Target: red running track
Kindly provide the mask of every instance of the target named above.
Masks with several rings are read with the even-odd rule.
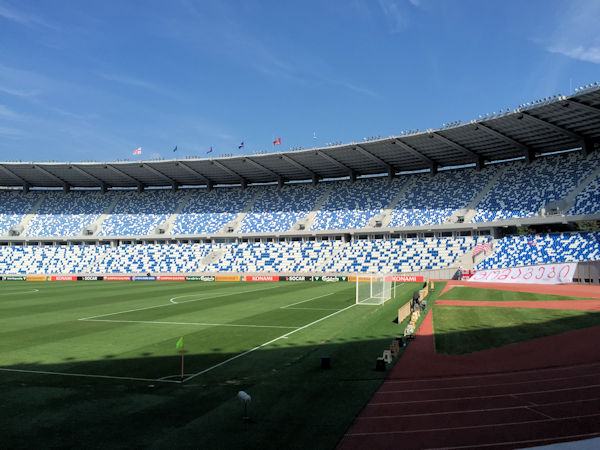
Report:
[[[600,327],[579,330],[465,355],[438,355],[434,352],[432,311],[430,311],[417,332],[417,339],[410,344],[384,383],[339,443],[338,449],[391,448],[507,448],[535,446],[567,441],[600,437]],[[527,291],[600,298],[599,288],[574,291],[571,285],[548,291],[546,286],[527,286]],[[543,302],[531,302],[537,307]],[[507,288],[503,285],[489,288]]]

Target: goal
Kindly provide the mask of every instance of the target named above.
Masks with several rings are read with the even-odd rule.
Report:
[[[367,305],[381,305],[383,304],[392,297],[392,277],[381,274],[373,275],[367,275],[356,276],[356,304]]]

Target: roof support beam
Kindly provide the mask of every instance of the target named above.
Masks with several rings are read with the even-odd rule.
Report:
[[[478,171],[482,168],[484,163],[484,158],[480,155],[457,143],[441,135],[434,131],[430,133],[430,136],[439,141],[457,150],[466,155],[476,163]]]
[[[389,176],[393,176],[395,169],[389,164],[377,156],[370,152],[360,145],[355,145],[355,149],[369,159],[375,162],[387,170]]]
[[[211,160],[210,162],[228,173],[233,176],[237,178],[244,189],[247,185],[247,180],[242,176],[236,172],[226,166],[217,160]]]
[[[522,152],[526,159],[527,163],[529,163],[534,160],[535,155],[534,150],[527,146],[509,137],[504,134],[499,132],[480,122],[475,125],[475,130],[480,130],[488,134],[498,138],[512,145]]]
[[[350,177],[351,181],[355,181],[356,177],[356,174],[354,170],[327,154],[322,151],[317,150],[315,152],[317,155],[322,157],[330,162],[331,162],[341,168],[348,173],[349,177]]]
[[[278,158],[282,159],[296,167],[304,172],[312,178],[313,182],[319,178],[318,175],[303,165],[299,163],[293,159],[289,156],[284,154],[280,154]]]
[[[73,169],[79,173],[93,180],[98,183],[99,187],[101,187],[102,191],[105,192],[107,187],[107,184],[102,180],[89,173],[82,168],[75,165],[71,165],[68,167]]]
[[[170,185],[174,188],[178,187],[178,183],[173,179],[169,177],[153,167],[146,163],[141,163],[142,167],[149,170],[151,172],[163,179],[169,182]]]
[[[520,115],[517,116],[518,119],[525,119],[542,125],[552,129],[561,134],[566,135],[579,142],[583,143],[584,137],[567,129],[535,116],[528,112],[522,111]]]
[[[43,167],[37,164],[34,164],[33,167],[34,169],[38,170],[56,181],[63,186],[63,187],[67,192],[70,188],[70,185],[64,180],[57,176],[53,174]]]
[[[28,191],[30,186],[30,183],[7,168],[4,165],[0,165],[0,170],[16,180],[22,185],[24,191]]]
[[[569,107],[572,105],[576,107],[591,113],[595,114],[600,115],[600,108],[583,103],[582,102],[571,99],[566,99],[562,101],[566,102],[563,107]]]
[[[214,184],[214,182],[210,179],[195,169],[192,168],[188,166],[188,165],[181,161],[177,161],[174,165],[181,167],[188,172],[195,176],[199,177],[206,185],[209,191],[211,190]]]
[[[242,159],[242,161],[247,162],[254,167],[268,174],[277,178],[279,185],[283,184],[283,177],[279,174],[248,157]]]
[[[427,164],[429,168],[433,171],[436,169],[439,164],[435,161],[424,155],[411,146],[402,141],[398,139],[394,139],[390,143],[397,145],[412,155],[417,157]]]
[[[105,164],[105,166],[104,167],[126,178],[135,184],[140,191],[144,189],[144,184],[139,180],[133,177],[121,170],[117,168],[110,164]]]

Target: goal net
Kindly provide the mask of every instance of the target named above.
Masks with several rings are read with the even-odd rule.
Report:
[[[392,284],[391,277],[380,274],[376,275],[362,275],[356,277],[356,304],[369,305],[379,305],[383,304],[392,297]]]

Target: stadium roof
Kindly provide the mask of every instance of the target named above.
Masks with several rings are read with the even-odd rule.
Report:
[[[102,188],[120,187],[245,185],[259,183],[313,180],[404,172],[472,164],[482,165],[487,162],[523,157],[530,159],[537,154],[583,147],[589,151],[600,142],[600,88],[594,86],[571,96],[561,96],[540,100],[531,105],[523,105],[518,109],[467,123],[458,123],[445,127],[369,141],[294,151],[228,157],[116,162],[62,162],[0,162],[0,186],[47,187],[69,188],[73,187]]]

